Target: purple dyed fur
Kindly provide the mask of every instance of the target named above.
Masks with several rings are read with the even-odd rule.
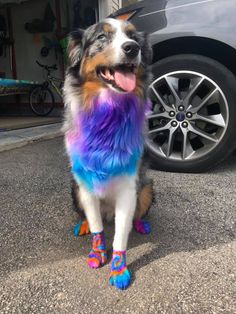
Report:
[[[91,190],[99,188],[111,178],[118,175],[123,174],[132,175],[136,170],[137,163],[142,153],[143,145],[143,131],[145,115],[149,108],[149,101],[143,102],[138,97],[131,93],[127,94],[122,94],[111,91],[104,91],[92,100],[90,108],[91,109],[80,111],[74,121],[74,129],[66,133],[66,138],[67,144],[72,163],[72,171],[77,179],[83,182]]]
[[[135,219],[133,222],[133,226],[136,232],[140,233],[141,234],[149,234],[151,231],[150,223],[147,221],[140,219]]]

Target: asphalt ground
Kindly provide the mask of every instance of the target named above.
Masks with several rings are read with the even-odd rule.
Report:
[[[236,154],[212,171],[202,174],[181,174],[160,172],[150,170],[149,174],[155,181],[155,202],[152,207],[148,218],[151,223],[152,231],[150,235],[144,236],[131,232],[127,260],[132,276],[132,285],[125,291],[120,291],[108,285],[109,264],[98,270],[90,270],[86,264],[86,257],[90,247],[90,236],[75,238],[72,233],[72,227],[78,216],[71,210],[70,179],[68,164],[61,137],[0,153],[0,281],[0,313],[153,313],[236,313],[236,287],[235,283],[236,263],[235,225],[236,199]],[[106,225],[105,229],[107,242],[110,254],[114,229],[112,225]]]

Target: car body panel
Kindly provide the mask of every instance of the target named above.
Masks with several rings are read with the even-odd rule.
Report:
[[[152,89],[157,97],[153,98],[153,110],[149,117],[149,121],[155,121],[149,124],[149,131],[152,135],[147,142],[147,150],[150,154],[153,166],[158,169],[181,172],[204,171],[229,155],[235,147],[235,131],[234,127],[236,116],[235,108],[236,54],[236,37],[234,33],[236,26],[236,0],[144,0],[118,11],[111,16],[115,18],[125,14],[122,18],[128,17],[127,13],[131,13],[129,21],[135,25],[138,31],[144,31],[149,33],[154,52],[153,63],[153,76]],[[194,121],[187,116],[187,111],[194,107],[186,105],[186,108],[180,109],[179,100],[189,87],[193,89],[189,93],[192,97],[191,102],[196,104],[201,98],[203,105],[200,109],[200,113]],[[218,116],[227,112],[228,105],[230,109],[229,114],[226,118],[231,122],[231,126],[216,125],[212,120],[212,116]],[[215,149],[208,141],[215,142],[211,139],[212,134],[220,134],[224,126],[224,141],[219,140],[216,145],[221,145],[221,149]],[[206,94],[213,81],[223,96],[217,99],[216,94]],[[187,158],[183,158],[183,149],[185,146],[185,155],[187,146],[183,144],[183,138],[188,145],[190,154]],[[185,112],[185,121],[179,120],[178,116],[181,111]],[[158,92],[155,87],[160,82]],[[173,116],[173,111],[172,107],[177,109]],[[164,100],[169,101],[169,107]],[[191,74],[194,78],[191,82]],[[204,96],[207,100],[204,103]],[[175,137],[176,127],[178,127]],[[210,154],[214,149],[214,154]],[[196,91],[195,98],[193,96]]]
[[[142,1],[118,11],[112,15],[114,17],[123,13],[135,10],[139,10],[130,20],[140,31],[144,30],[151,34],[151,41],[153,45],[160,42],[170,39],[184,37],[203,37],[212,39],[223,42],[228,45],[236,49],[236,38],[233,29],[236,29],[236,21],[235,17],[236,7],[236,0],[145,0],[147,1]]]

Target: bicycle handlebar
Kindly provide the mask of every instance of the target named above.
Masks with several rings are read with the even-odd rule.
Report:
[[[51,71],[49,70],[57,70],[57,65],[55,64],[51,66],[41,64],[37,59],[36,61],[37,65],[45,69],[49,72]]]

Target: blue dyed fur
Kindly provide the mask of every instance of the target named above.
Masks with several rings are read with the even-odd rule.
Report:
[[[72,167],[72,171],[77,181],[83,183],[90,191],[94,191],[94,188],[103,186],[111,179],[120,175],[132,175],[136,172],[138,161],[142,153],[143,147],[143,124],[145,116],[145,105],[135,95],[129,94],[121,95],[116,93],[105,96],[98,97],[93,100],[92,109],[89,111],[84,111],[80,112],[75,123],[79,136],[70,143],[70,152]]]
[[[111,276],[109,279],[109,284],[116,287],[117,288],[121,290],[125,290],[130,284],[131,280],[131,276],[129,270],[126,268],[124,272],[122,274]]]

